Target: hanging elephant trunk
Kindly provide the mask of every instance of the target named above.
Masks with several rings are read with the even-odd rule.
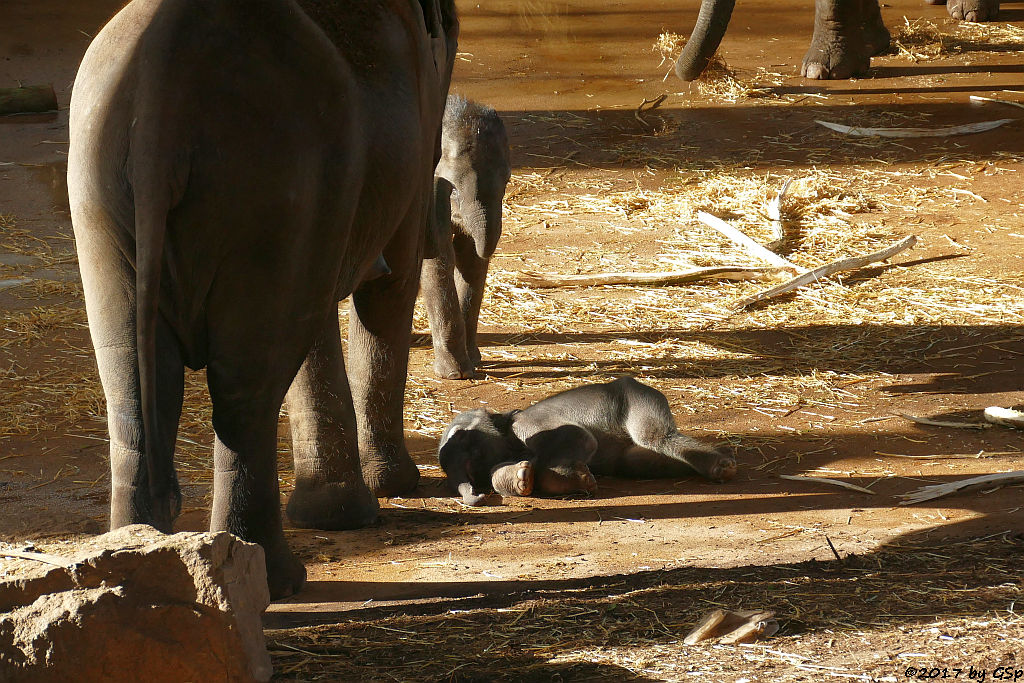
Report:
[[[675,64],[675,71],[678,77],[685,81],[695,80],[707,67],[720,44],[729,23],[735,0],[703,0],[701,6],[698,18],[691,35]]]

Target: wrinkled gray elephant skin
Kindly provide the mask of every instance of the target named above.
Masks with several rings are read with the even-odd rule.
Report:
[[[884,52],[889,48],[890,36],[882,21],[878,0],[815,0],[814,29],[810,46],[802,61],[801,75],[813,79],[842,79],[864,75],[870,66],[870,57]],[[702,0],[699,15],[691,35],[675,65],[676,74],[684,81],[694,80],[704,71],[719,46],[728,26],[735,0]],[[928,4],[947,4],[949,14],[955,18],[976,21],[994,19],[998,12],[999,0],[923,0]]]
[[[467,505],[481,505],[491,489],[505,495],[528,495],[532,492],[551,495],[593,491],[596,487],[595,474],[631,478],[668,478],[697,474],[714,481],[727,481],[736,475],[736,460],[724,451],[681,434],[677,428],[666,397],[658,391],[628,376],[603,384],[584,385],[547,398],[523,410],[500,413],[479,409],[458,414],[442,435],[438,456],[452,490],[460,494]]]
[[[509,141],[503,121],[493,109],[451,94],[447,99],[442,128],[442,155],[436,169],[434,233],[428,244],[422,272],[422,289],[430,324],[434,353],[434,372],[438,377],[450,379],[473,378],[475,366],[481,359],[476,334],[488,267],[502,232],[502,203],[511,172]]]
[[[278,413],[287,395],[296,477],[287,512],[295,525],[335,529],[363,526],[376,518],[376,495],[394,495],[414,488],[419,475],[403,444],[402,407],[412,315],[432,195],[433,169],[439,157],[440,124],[459,30],[452,0],[377,0],[355,3],[302,0],[134,0],[97,35],[83,59],[72,93],[68,184],[91,335],[106,399],[112,471],[111,528],[142,522],[170,532],[181,498],[172,460],[182,400],[184,367],[206,368],[215,436],[212,530],[226,530],[264,547],[271,594],[279,598],[301,587],[306,571],[286,546],[280,515],[276,448]],[[348,373],[341,352],[337,304],[352,295]]]

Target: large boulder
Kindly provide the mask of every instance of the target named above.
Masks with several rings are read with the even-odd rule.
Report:
[[[64,567],[32,560],[0,559],[0,677],[0,681],[126,681],[169,682],[194,681],[268,681],[273,674],[262,631],[261,615],[269,601],[263,549],[224,532],[210,533],[189,532],[166,535],[146,525],[134,525],[52,551],[69,561]]]

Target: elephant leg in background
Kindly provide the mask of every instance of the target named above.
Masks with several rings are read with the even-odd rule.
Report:
[[[433,368],[436,376],[446,379],[466,379],[474,377],[474,364],[467,354],[466,327],[460,308],[454,273],[456,260],[452,239],[450,202],[451,184],[442,178],[435,178],[435,224],[431,226],[431,246],[432,258],[424,258],[421,275],[422,281],[421,285],[430,327],[434,357]]]
[[[889,50],[891,41],[891,34],[885,26],[881,14],[879,0],[862,0],[862,24],[866,49],[869,57],[883,54]]]
[[[152,468],[159,480],[151,487],[143,437],[144,431],[136,334],[134,268],[121,255],[121,251],[110,236],[117,231],[115,223],[104,216],[84,217],[76,211],[75,221],[77,246],[91,333],[102,385],[105,393],[110,447],[111,479],[110,529],[136,523],[145,523],[169,533],[181,507],[181,494],[173,464],[173,455],[182,403],[184,366],[175,337],[163,319],[158,317],[156,334],[158,437],[151,451],[158,457]]]
[[[428,202],[420,199],[420,210],[411,210],[382,254],[392,273],[362,283],[352,296],[348,345],[349,376],[356,416],[360,458],[363,477],[371,492],[379,496],[405,495],[414,490],[419,480],[419,471],[404,445],[403,410],[414,303],[418,292]],[[432,177],[432,169],[426,169],[423,177]]]
[[[999,0],[925,0],[925,4],[946,4],[949,14],[954,18],[973,22],[995,20],[999,11]]]
[[[811,44],[804,58],[801,71],[803,76],[814,79],[843,79],[865,74],[870,65],[870,56],[874,51],[888,47],[887,30],[884,41],[879,30],[881,23],[877,0],[815,0],[815,23]]]
[[[357,528],[369,525],[376,519],[379,504],[364,482],[359,459],[356,426],[351,394],[345,370],[337,315],[332,312],[325,321],[289,390],[286,399],[288,408],[295,473],[295,489],[287,503],[287,513],[292,523],[299,527],[335,530]]]
[[[480,257],[477,252],[474,240],[469,236],[456,231],[454,235],[453,244],[455,259],[455,278],[462,318],[465,326],[465,344],[470,359],[475,365],[481,361],[481,355],[477,342],[477,328],[489,263],[489,259]]]

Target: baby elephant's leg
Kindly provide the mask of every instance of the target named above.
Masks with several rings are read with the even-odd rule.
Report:
[[[726,481],[735,477],[737,465],[733,456],[716,447],[701,442],[679,433],[665,396],[653,388],[637,383],[631,389],[628,397],[625,421],[626,430],[636,445],[684,463],[701,475],[713,481]]]
[[[575,461],[576,462],[558,464],[550,467],[539,468],[536,472],[535,476],[534,491],[539,494],[556,496],[582,493],[591,494],[597,489],[597,482],[586,463]]]
[[[532,462],[524,460],[517,462],[510,462],[500,463],[491,470],[491,486],[497,493],[507,496],[528,496],[534,491],[535,468]]]
[[[696,469],[685,461],[665,455],[647,448],[634,445],[624,449],[613,458],[602,458],[600,464],[595,466],[595,470],[600,474],[606,474],[627,479],[654,479],[687,477],[696,473]]]

